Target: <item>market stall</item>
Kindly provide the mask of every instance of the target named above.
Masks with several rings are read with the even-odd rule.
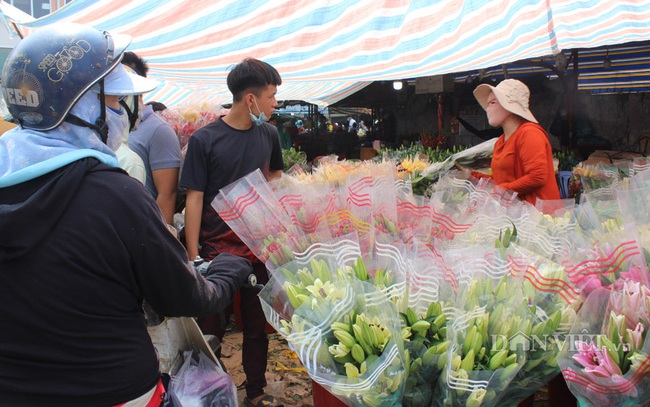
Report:
[[[516,199],[516,195],[490,183],[448,172],[445,163],[434,163],[415,171],[412,160],[357,163],[333,160],[307,174],[288,175],[268,185],[259,173],[253,173],[222,191],[212,205],[259,258],[266,263],[273,276],[260,295],[268,322],[286,338],[319,388],[320,399],[324,389],[347,405],[461,405],[476,406],[515,405],[561,373],[583,405],[645,404],[650,358],[644,332],[650,324],[649,258],[650,221],[644,208],[650,184],[647,158],[637,158],[619,169],[585,164],[574,170],[584,186],[581,201],[540,202],[536,207]],[[423,172],[438,180],[421,196],[412,191]],[[483,150],[449,157],[467,162],[483,154]]]

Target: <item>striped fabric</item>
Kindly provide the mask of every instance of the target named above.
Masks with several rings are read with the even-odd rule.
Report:
[[[563,48],[586,47],[650,39],[650,2],[629,0],[304,0],[77,0],[43,19],[19,25],[25,31],[61,21],[86,23],[98,28],[132,35],[134,40],[130,48],[148,61],[151,68],[150,76],[165,83],[146,98],[170,105],[199,102],[228,103],[231,97],[224,82],[229,68],[247,56],[259,58],[275,66],[284,79],[277,98],[284,100],[303,100],[323,105],[331,104],[361,89],[372,81],[402,79],[473,70],[518,60],[554,54]]]

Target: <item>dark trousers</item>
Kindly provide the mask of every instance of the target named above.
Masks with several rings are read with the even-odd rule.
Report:
[[[548,405],[552,407],[555,406],[561,406],[566,407],[577,406],[577,401],[569,389],[561,373],[554,378],[550,380],[547,386],[548,390]],[[534,406],[534,402],[535,394],[532,394],[526,399],[519,403],[517,407],[530,407]]]
[[[266,385],[265,375],[267,366],[268,344],[268,336],[265,331],[266,321],[258,296],[259,289],[243,287],[240,290],[240,309],[243,328],[242,360],[244,373],[246,374],[246,395],[250,399],[263,395],[263,390]],[[230,306],[224,314],[215,314],[199,318],[197,322],[203,333],[215,335],[222,341],[232,308]],[[258,279],[258,283],[265,284],[269,280],[265,264],[253,263],[253,270]]]

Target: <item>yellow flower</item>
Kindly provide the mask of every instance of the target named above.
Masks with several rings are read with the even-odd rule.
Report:
[[[189,122],[194,123],[198,119],[199,115],[198,111],[196,109],[192,108],[188,108],[188,109],[182,112],[183,119],[184,118]]]
[[[400,169],[405,171],[411,174],[420,173],[427,168],[429,164],[427,161],[423,161],[418,158],[413,159],[407,158],[402,161],[400,165]]]

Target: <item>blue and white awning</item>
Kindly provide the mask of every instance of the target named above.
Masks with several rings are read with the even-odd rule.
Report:
[[[262,59],[276,67],[284,79],[277,97],[329,105],[359,90],[372,81],[410,78],[474,70],[524,59],[556,54],[563,49],[588,48],[634,41],[650,40],[650,2],[633,0],[325,0],[76,0],[52,14],[32,22],[17,22],[23,32],[63,21],[86,23],[100,29],[132,35],[134,39],[130,49],[146,59],[151,67],[150,76],[165,84],[147,97],[169,105],[200,102],[227,103],[231,100],[225,81],[229,68],[246,57]]]

